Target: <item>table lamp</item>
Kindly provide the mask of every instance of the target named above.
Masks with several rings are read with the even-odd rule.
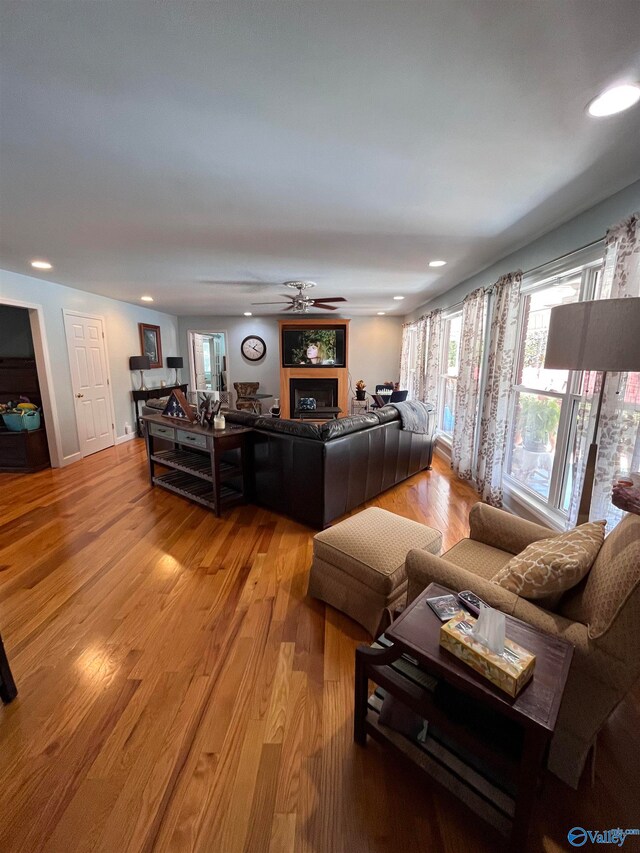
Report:
[[[597,454],[597,437],[607,371],[630,372],[640,371],[640,296],[573,303],[554,307],[551,311],[544,367],[548,369],[561,369],[602,372],[593,436],[589,449],[578,515],[578,525],[588,521],[591,502]]]
[[[177,385],[179,384],[178,370],[183,367],[183,357],[167,357],[167,368],[175,368],[175,379],[174,384]]]
[[[150,358],[147,356],[133,356],[129,358],[129,366],[131,371],[138,370],[140,371],[140,390],[147,390],[144,381],[144,370],[150,370]]]

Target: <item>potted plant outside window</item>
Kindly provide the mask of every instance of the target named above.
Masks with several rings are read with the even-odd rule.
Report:
[[[554,399],[544,398],[531,395],[522,395],[519,402],[520,407],[524,449],[533,452],[544,452],[550,450],[553,444],[551,438],[555,439],[555,434],[558,426],[560,414],[560,402]]]

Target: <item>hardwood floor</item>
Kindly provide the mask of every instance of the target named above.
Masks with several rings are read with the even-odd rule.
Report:
[[[305,596],[313,530],[250,505],[221,517],[148,484],[141,440],[105,451],[67,468],[26,476],[0,475],[0,627],[19,690],[18,698],[0,711],[0,851],[38,853],[161,851],[380,853],[384,851],[495,851],[500,839],[453,798],[373,743],[363,750],[352,743],[352,696],[354,647],[368,638],[364,630],[341,614]],[[548,777],[530,849],[552,851],[567,849],[566,831],[576,825],[597,829],[638,825],[638,693],[619,708],[600,740],[595,788],[586,777],[578,793]],[[434,470],[414,477],[372,502],[443,530],[445,548],[467,534],[466,518],[476,495],[437,459]]]

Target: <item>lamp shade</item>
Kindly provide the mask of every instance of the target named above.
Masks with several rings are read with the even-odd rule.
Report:
[[[183,368],[183,357],[167,357],[167,368]]]
[[[129,358],[129,366],[131,371],[136,370],[150,370],[150,358],[147,356],[133,356]]]
[[[589,301],[557,306],[551,312],[544,366],[549,369],[561,369],[603,371],[620,371],[631,372],[640,371],[640,297],[624,298]]]

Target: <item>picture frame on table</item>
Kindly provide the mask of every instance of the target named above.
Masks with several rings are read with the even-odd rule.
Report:
[[[141,347],[141,355],[149,357],[150,363],[150,368],[160,368],[163,366],[162,357],[161,332],[160,326],[142,323],[138,323]]]

